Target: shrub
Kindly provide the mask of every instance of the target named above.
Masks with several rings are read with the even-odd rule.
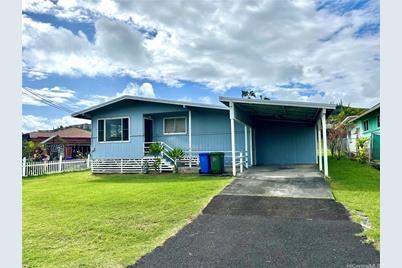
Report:
[[[173,159],[174,163],[174,172],[176,173],[178,172],[177,161],[179,159],[183,158],[184,154],[183,150],[180,148],[173,148],[171,151],[167,152],[167,155],[171,157]]]
[[[358,138],[356,142],[357,149],[357,153],[356,158],[359,162],[364,163],[366,163],[368,160],[368,156],[367,152],[368,146],[368,141],[369,139],[365,137],[364,138],[362,137],[363,138]]]

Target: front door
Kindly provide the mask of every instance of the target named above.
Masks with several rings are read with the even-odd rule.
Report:
[[[153,134],[153,123],[152,119],[144,119],[144,138],[145,146],[144,144],[145,151],[148,151],[149,143],[150,142],[152,142]]]

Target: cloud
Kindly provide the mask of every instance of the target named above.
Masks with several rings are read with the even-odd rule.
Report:
[[[157,9],[153,1],[76,1],[50,4],[35,8],[57,16],[66,10],[69,20],[74,20],[74,12],[80,12],[77,21],[85,15],[96,26],[95,42],[91,44],[83,33],[74,34],[66,29],[32,21],[28,17],[23,18],[24,70],[30,74],[56,73],[63,75],[103,75],[114,76],[124,74],[137,78],[145,78],[175,86],[181,86],[183,81],[190,81],[207,85],[215,92],[222,93],[233,87],[252,88],[270,95],[297,100],[317,100],[337,102],[342,99],[355,105],[369,106],[378,100],[379,94],[379,35],[375,29],[368,34],[356,34],[369,25],[379,24],[378,1],[369,1],[363,5],[348,5],[343,1],[339,3],[307,1],[202,1],[192,2],[166,1],[159,3]],[[289,90],[277,86],[288,82],[308,83],[325,92],[325,95],[300,96],[300,94],[289,94]],[[293,93],[299,89],[289,89]]]
[[[28,105],[41,106],[46,106],[43,102],[39,101],[39,97],[36,97],[35,94],[43,97],[57,104],[61,104],[66,103],[72,100],[75,96],[75,91],[69,89],[61,88],[57,86],[51,88],[34,89],[27,87],[22,89],[23,93],[22,98],[22,104]],[[33,94],[29,92],[35,93]]]
[[[212,103],[212,101],[210,97],[208,96],[202,96],[204,97],[199,97],[198,99],[201,103],[210,104]]]
[[[138,84],[131,82],[130,82],[122,92],[117,93],[115,97],[118,97],[123,95],[127,95],[140,96],[144,97],[155,98],[155,95],[154,90],[152,84],[151,84],[147,82],[143,83],[140,87]]]
[[[89,123],[89,121],[87,120],[82,119],[74,118],[70,116],[66,116],[59,118],[53,119],[51,120],[45,117],[32,115],[23,115],[22,118],[22,132],[25,133],[40,130],[48,130],[59,127],[60,126],[67,126],[76,124]]]

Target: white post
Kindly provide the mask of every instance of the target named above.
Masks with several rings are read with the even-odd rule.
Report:
[[[243,173],[243,153],[244,152],[240,151],[240,173]]]
[[[25,177],[26,175],[26,157],[23,157],[22,166],[22,176]]]
[[[229,103],[230,109],[230,114],[231,132],[231,141],[232,159],[232,172],[233,176],[236,176],[236,161],[235,142],[235,130],[234,111],[234,107],[232,102]]]
[[[253,128],[249,127],[249,130],[250,142],[249,146],[250,150],[249,148],[250,154],[250,165],[252,166],[254,165],[253,152],[253,144],[252,133],[252,129]]]
[[[247,131],[247,127],[248,126],[244,125],[244,129],[245,143],[245,165],[248,170],[248,140]]]
[[[319,169],[320,171],[324,170],[322,168],[322,150],[321,133],[321,128],[320,123],[319,121],[318,128],[318,148],[319,160],[318,158],[319,165]]]
[[[188,139],[189,147],[189,157],[190,159],[189,164],[189,168],[192,168],[192,114],[190,109],[189,112],[189,130],[188,128],[189,135]]]
[[[121,159],[120,164],[120,172],[122,175],[123,171],[123,159]]]
[[[322,109],[322,126],[323,138],[324,162],[324,175],[327,176],[328,176],[328,156],[327,141],[326,124],[326,109]]]
[[[316,159],[315,163],[318,164],[318,136],[317,127],[317,123],[314,128],[315,128],[315,161]]]
[[[61,173],[62,171],[62,158],[64,158],[60,155],[59,159],[59,163],[58,172]]]
[[[91,168],[90,167],[90,154],[88,154],[87,161],[87,169]]]

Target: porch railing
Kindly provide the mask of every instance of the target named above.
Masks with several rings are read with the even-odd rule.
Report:
[[[187,150],[184,151],[185,155],[182,159],[178,160],[177,162],[190,167],[199,165],[199,156],[198,158],[199,153],[224,152],[224,165],[227,167],[232,167],[232,151],[210,150]],[[248,151],[235,151],[235,157],[236,167],[239,167],[241,174],[244,169],[249,167],[248,155]],[[174,160],[168,156],[167,152],[173,150],[173,148],[164,142],[160,141],[156,141],[154,142],[144,142],[144,155],[149,154],[149,148],[150,144],[160,144],[164,146],[164,152],[162,153],[162,157],[167,157],[174,164]]]

